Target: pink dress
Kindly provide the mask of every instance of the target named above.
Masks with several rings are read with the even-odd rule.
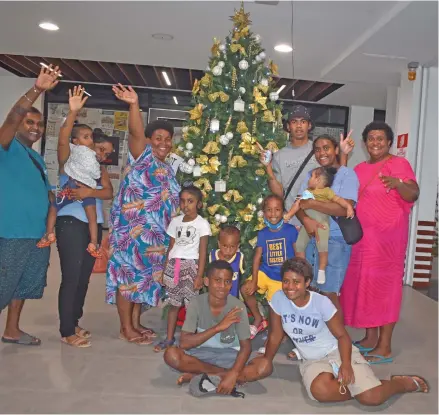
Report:
[[[353,246],[350,261],[342,288],[340,300],[346,325],[358,328],[367,328],[380,326],[398,321],[402,298],[402,291],[405,259],[408,237],[409,216],[413,203],[404,201],[396,190],[391,190],[389,194],[379,178],[379,172],[384,176],[390,176],[403,179],[416,181],[414,173],[408,161],[404,158],[394,156],[380,163],[372,164],[364,162],[354,168],[360,182],[359,195],[359,200],[357,204],[357,214],[362,226],[364,234],[362,240]]]

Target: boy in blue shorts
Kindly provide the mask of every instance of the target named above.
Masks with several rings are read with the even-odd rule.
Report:
[[[264,215],[265,228],[259,231],[253,261],[252,276],[244,284],[241,291],[246,304],[252,313],[255,319],[253,324],[250,328],[252,340],[259,332],[264,330],[268,325],[267,321],[263,318],[259,310],[255,294],[257,292],[265,295],[269,303],[273,295],[278,291],[282,289],[281,276],[281,268],[283,263],[287,260],[295,256],[294,245],[298,237],[298,233],[295,226],[284,222],[283,216],[284,212],[284,202],[282,198],[273,194],[266,197],[262,204],[262,208]]]
[[[230,292],[234,297],[239,298],[239,291],[241,278],[244,272],[244,257],[243,253],[238,251],[240,242],[240,230],[234,226],[227,225],[221,229],[218,238],[218,243],[219,249],[215,249],[210,252],[209,258],[209,262],[212,262],[216,260],[225,260],[230,264],[233,270],[233,275],[232,286]]]

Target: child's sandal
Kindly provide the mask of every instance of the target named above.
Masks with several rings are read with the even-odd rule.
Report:
[[[47,234],[47,232],[40,240],[37,244],[36,246],[39,248],[44,248],[48,247],[52,244],[56,242],[56,238],[54,234],[52,233]]]

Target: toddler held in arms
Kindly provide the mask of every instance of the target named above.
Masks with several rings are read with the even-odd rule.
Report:
[[[330,167],[318,167],[312,171],[308,184],[308,188],[296,201],[288,212],[284,216],[285,221],[289,221],[300,209],[300,200],[311,199],[323,202],[334,202],[346,209],[348,218],[354,217],[354,210],[351,204],[344,199],[336,195],[334,191],[330,188],[334,181],[337,169]],[[325,229],[318,229],[318,234],[316,238],[316,243],[319,254],[319,267],[317,283],[322,284],[326,281],[325,272],[328,261],[329,222],[329,215],[312,209],[305,209],[307,215],[325,226]],[[296,244],[296,256],[305,259],[305,251],[310,239],[306,230],[303,226],[300,231]]]
[[[76,201],[72,198],[71,190],[84,186],[96,190],[98,180],[101,176],[101,167],[96,157],[92,128],[84,124],[74,124],[77,114],[89,97],[84,97],[84,88],[74,86],[73,93],[69,89],[69,111],[66,120],[60,130],[57,150],[60,173],[65,173],[69,178],[63,187],[57,191],[56,198],[52,198],[47,220],[46,233],[36,246],[42,248],[48,246],[56,241],[54,230],[58,211],[65,206]],[[96,199],[91,196],[79,201],[85,210],[89,226],[90,240],[87,250],[93,257],[100,257],[98,242],[98,229],[96,207]],[[71,143],[68,142],[71,135]]]

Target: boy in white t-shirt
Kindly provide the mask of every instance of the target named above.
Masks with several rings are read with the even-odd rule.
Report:
[[[203,286],[203,278],[207,255],[208,238],[211,234],[210,224],[197,213],[202,207],[202,193],[196,186],[189,186],[182,189],[180,193],[180,209],[183,214],[172,219],[167,230],[170,240],[167,257],[162,278],[162,283],[166,288],[169,307],[167,319],[167,339],[159,342],[154,348],[155,353],[161,351],[175,344],[175,333],[179,309],[185,303],[189,303],[191,299],[197,295]]]
[[[413,375],[403,375],[391,376],[390,380],[379,380],[374,374],[369,364],[352,343],[337,309],[327,297],[308,290],[313,274],[312,266],[305,260],[297,257],[286,261],[281,268],[282,289],[274,294],[270,303],[274,313],[266,349],[265,357],[272,361],[281,343],[284,330],[295,344],[304,360],[300,365],[302,380],[310,398],[322,402],[336,402],[349,400],[353,397],[363,405],[380,405],[396,394],[408,392],[429,392],[428,383],[422,377]]]

